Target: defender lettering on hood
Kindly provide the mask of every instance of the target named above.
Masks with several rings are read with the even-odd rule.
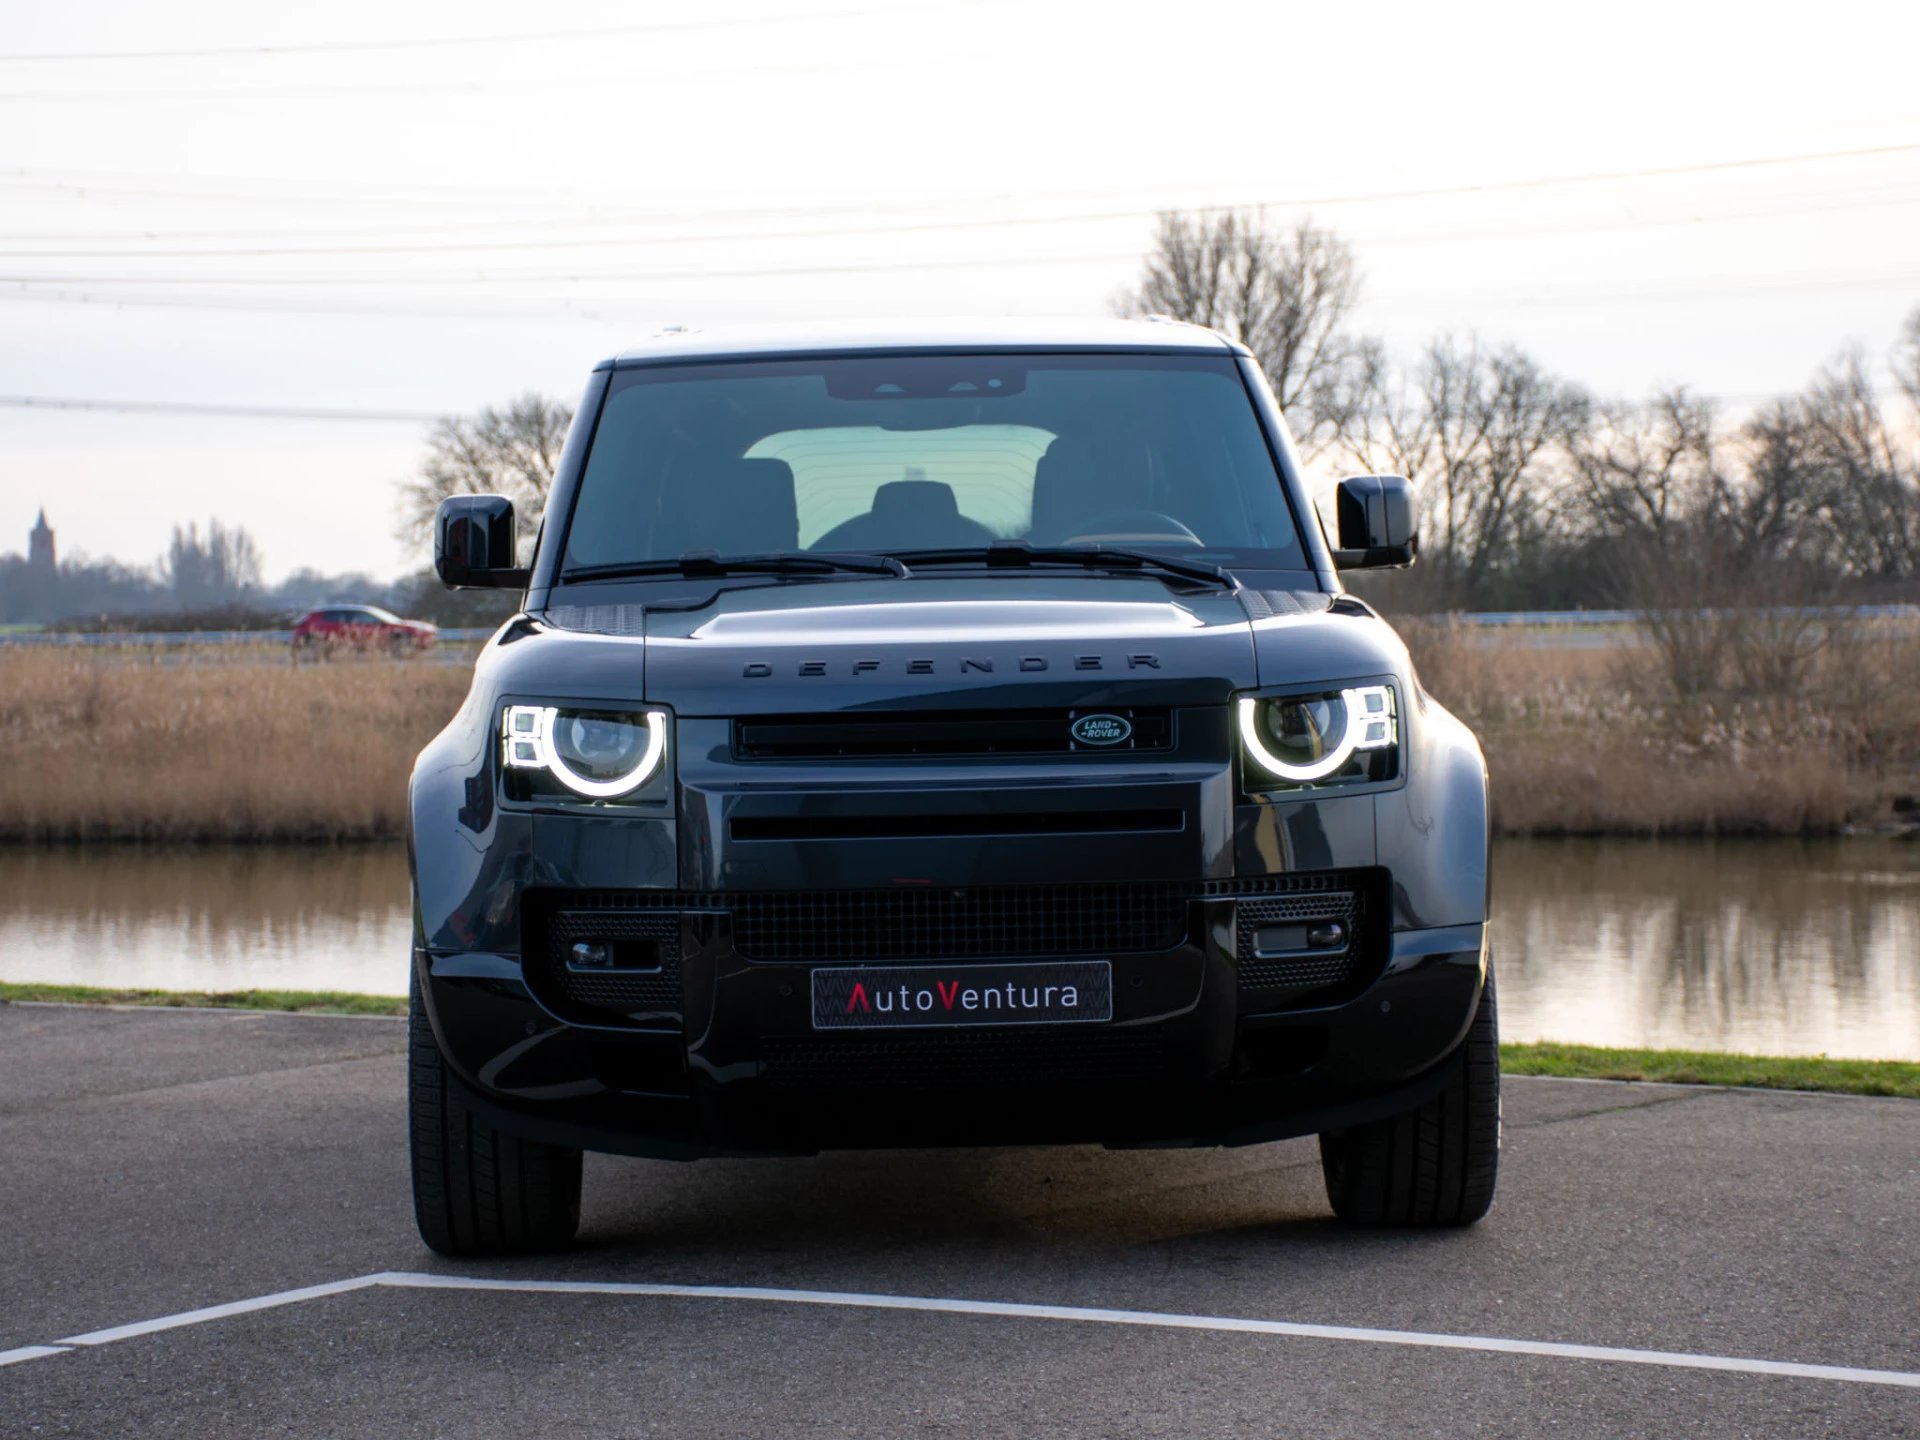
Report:
[[[1055,667],[1046,656],[1024,655],[1009,663],[1005,657],[913,657],[887,662],[874,658],[834,661],[809,658],[787,663],[791,668],[784,672],[801,678],[845,674],[856,676],[879,674],[888,669],[897,674],[932,676],[942,674],[1040,673]],[[1159,670],[1160,656],[1152,653],[1129,653],[1123,656],[1085,654],[1068,657],[1060,666],[1076,672],[1098,672],[1110,670]],[[747,661],[742,670],[743,678],[773,678],[778,672],[773,661]]]

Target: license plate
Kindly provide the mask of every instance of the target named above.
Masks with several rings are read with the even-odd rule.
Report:
[[[815,1029],[963,1027],[1105,1022],[1112,1018],[1111,963],[1103,960],[1049,963],[829,967],[812,971],[812,1016]]]

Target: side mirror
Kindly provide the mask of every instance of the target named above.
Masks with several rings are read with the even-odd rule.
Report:
[[[1338,483],[1336,506],[1339,538],[1333,559],[1341,569],[1397,567],[1413,564],[1418,550],[1417,492],[1409,478],[1391,475],[1349,477]]]
[[[441,581],[450,588],[483,588],[524,589],[530,581],[530,569],[515,567],[515,521],[512,501],[488,494],[450,497],[439,504],[435,519],[434,567]]]

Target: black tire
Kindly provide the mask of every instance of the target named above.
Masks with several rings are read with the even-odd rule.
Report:
[[[1490,966],[1481,998],[1466,1039],[1448,1063],[1453,1070],[1441,1091],[1416,1109],[1319,1137],[1327,1194],[1337,1216],[1354,1225],[1432,1228],[1472,1225],[1487,1213],[1495,1192],[1501,1140],[1500,1083],[1497,1012],[1493,974]]]
[[[422,1004],[417,976],[410,987],[408,1100],[413,1198],[419,1234],[431,1249],[450,1257],[520,1254],[563,1248],[574,1238],[580,1217],[582,1151],[528,1140],[492,1128],[465,1105],[454,1088]]]

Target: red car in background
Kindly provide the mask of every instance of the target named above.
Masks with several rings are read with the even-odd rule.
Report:
[[[310,610],[296,623],[291,636],[295,661],[309,658],[326,659],[342,652],[365,653],[385,653],[400,657],[413,655],[433,647],[437,640],[437,628],[430,623],[401,618],[379,607],[364,605],[329,605]]]

